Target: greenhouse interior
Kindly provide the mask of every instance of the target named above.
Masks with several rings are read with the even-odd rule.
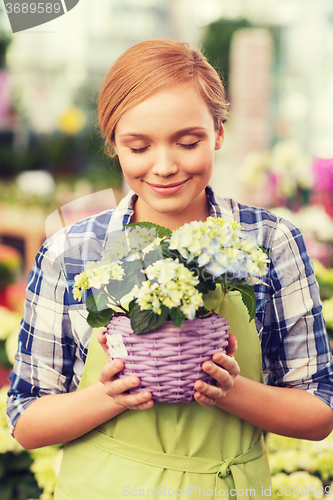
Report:
[[[97,102],[102,80],[109,67],[126,49],[144,40],[162,38],[188,42],[201,48],[208,60],[222,75],[230,105],[223,147],[215,153],[214,171],[210,182],[218,196],[236,199],[240,203],[264,208],[289,221],[302,231],[319,286],[326,328],[333,349],[333,119],[333,3],[328,0],[143,0],[82,0],[64,15],[41,25],[13,33],[3,2],[0,9],[0,500],[52,500],[62,458],[63,445],[55,445],[26,451],[11,435],[5,409],[10,374],[18,344],[18,334],[22,317],[28,276],[42,243],[60,228],[117,205],[128,192],[117,157],[111,158],[105,153],[103,138],[97,128]],[[333,498],[333,433],[321,441],[302,440],[266,433],[265,440],[272,477],[273,498]]]

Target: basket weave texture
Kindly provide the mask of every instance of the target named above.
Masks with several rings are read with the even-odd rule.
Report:
[[[193,387],[195,381],[200,379],[207,383],[214,385],[215,381],[201,369],[202,363],[211,359],[215,352],[225,352],[228,342],[228,335],[229,325],[225,318],[215,314],[206,318],[196,318],[192,320],[185,320],[180,328],[174,326],[172,321],[167,321],[158,329],[152,332],[138,335],[132,331],[129,318],[125,316],[114,316],[108,325],[106,334],[111,359],[121,359],[125,365],[124,369],[120,372],[119,377],[125,377],[136,374],[140,379],[140,386],[130,390],[132,394],[148,389],[152,394],[152,399],[157,402],[167,402],[172,403],[192,401],[195,391]],[[111,346],[115,344],[114,339],[118,338],[121,333],[121,342],[120,356]],[[124,347],[128,353],[124,357]],[[119,334],[112,338],[115,334]]]

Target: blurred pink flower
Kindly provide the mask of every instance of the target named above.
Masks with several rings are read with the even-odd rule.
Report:
[[[313,175],[314,181],[313,190],[316,192],[333,192],[333,159],[315,158],[312,168]]]

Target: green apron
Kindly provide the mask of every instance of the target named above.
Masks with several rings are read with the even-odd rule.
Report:
[[[253,425],[215,406],[206,409],[194,401],[190,403],[155,403],[153,408],[143,411],[128,410],[78,439],[66,444],[54,500],[92,500],[121,499],[134,496],[151,498],[172,496],[198,498],[206,496],[216,498],[232,496],[236,498],[271,498],[270,473],[261,430]],[[238,292],[228,293],[221,304],[211,295],[209,304],[205,301],[206,307],[214,308],[218,314],[225,316],[230,324],[230,332],[236,335],[238,342],[237,360],[241,369],[241,375],[262,383],[262,365],[260,344],[254,320],[250,324],[247,312]],[[100,370],[105,363],[105,356],[94,335],[91,341],[82,380],[79,389],[97,381]]]

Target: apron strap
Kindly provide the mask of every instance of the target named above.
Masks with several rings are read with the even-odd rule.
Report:
[[[169,454],[141,448],[125,442],[117,440],[104,434],[97,430],[94,430],[81,438],[87,440],[92,445],[102,449],[114,455],[151,466],[156,467],[183,472],[199,474],[216,474],[216,494],[223,485],[220,481],[230,475],[233,478],[235,486],[235,498],[238,498],[238,491],[248,489],[248,481],[240,466],[250,461],[260,458],[264,452],[264,446],[262,437],[248,450],[244,453],[232,458],[223,460],[222,463],[216,460],[196,457],[181,456]]]
[[[241,490],[245,491],[249,489],[247,477],[239,466],[240,465],[250,461],[255,460],[259,458],[263,455],[264,451],[264,447],[263,438],[261,437],[248,451],[234,458],[224,460],[217,474],[216,487],[219,490],[219,480],[231,475],[234,481],[235,485],[235,498],[239,499],[238,498],[239,491]]]

